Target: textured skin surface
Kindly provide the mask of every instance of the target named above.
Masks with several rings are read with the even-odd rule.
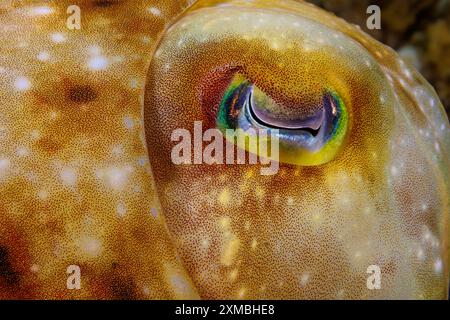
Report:
[[[157,201],[145,147],[141,114],[145,73],[157,36],[171,18],[183,9],[184,3],[176,1],[58,1],[53,2],[19,1],[5,3],[0,10],[0,98],[2,102],[0,112],[0,299],[30,298],[69,299],[75,298],[122,299],[165,299],[198,297],[175,252]],[[71,264],[80,265],[82,274],[82,290],[66,290],[66,267]],[[78,3],[82,14],[82,30],[66,29],[67,6]]]
[[[234,1],[229,8],[215,9],[217,2],[201,1],[179,20],[173,20],[187,5],[186,1],[162,0],[114,1],[0,1],[0,291],[0,299],[29,298],[60,299],[291,298],[444,298],[447,284],[447,249],[449,124],[431,87],[413,70],[401,63],[396,54],[341,20],[311,6],[285,1]],[[208,115],[222,95],[231,66],[239,66],[268,95],[287,106],[316,99],[317,85],[333,85],[351,107],[351,126],[348,139],[336,159],[316,168],[281,164],[279,175],[260,177],[258,166],[174,166],[170,160],[170,134],[174,128],[192,128],[193,120],[209,121]],[[383,271],[383,290],[366,290],[366,267],[378,263]],[[82,9],[82,30],[69,30],[65,27],[67,6],[77,3]],[[66,268],[73,263],[82,269],[82,290],[66,290]],[[159,35],[169,23],[174,23],[162,39],[146,78],[146,72]],[[146,146],[142,116],[144,85],[146,89],[144,114],[148,142]],[[322,50],[307,51],[299,40],[300,35],[311,46]],[[253,27],[260,14],[268,20]],[[326,47],[327,43],[336,44],[341,52]]]
[[[370,38],[352,25],[310,5],[288,1],[205,1],[198,2],[169,28],[159,44],[151,63],[147,80],[144,114],[149,154],[157,188],[168,225],[181,256],[201,296],[207,298],[444,298],[446,294],[446,247],[447,243],[449,134],[447,117],[435,93],[416,71],[403,63],[395,52]],[[299,166],[282,164],[278,175],[260,176],[258,165],[174,165],[170,158],[172,131],[179,127],[192,131],[194,121],[203,121],[205,129],[216,126],[210,115],[215,113],[232,76],[237,72],[243,74],[269,96],[288,109],[308,102],[305,107],[313,105],[323,88],[332,88],[339,93],[350,111],[350,126],[347,139],[336,158],[321,166]],[[366,288],[367,266],[380,265],[383,275],[382,289],[371,291]]]

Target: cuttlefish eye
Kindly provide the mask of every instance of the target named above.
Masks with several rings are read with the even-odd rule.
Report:
[[[332,159],[341,148],[348,128],[348,114],[344,103],[338,94],[328,89],[324,90],[320,104],[314,108],[299,106],[292,108],[285,107],[277,103],[255,85],[250,82],[242,74],[236,74],[226,91],[221,101],[217,115],[217,127],[225,133],[226,129],[241,129],[245,132],[251,129],[275,129],[281,149],[280,160],[287,163],[302,165],[315,165],[325,163]],[[305,109],[313,110],[305,113]]]
[[[149,86],[157,88],[158,101],[170,96],[174,98],[163,107],[168,114],[177,104],[179,112],[173,117],[187,128],[191,127],[193,121],[202,121],[210,128],[220,129],[224,134],[227,129],[240,129],[246,131],[265,129],[276,139],[280,149],[276,159],[281,163],[308,166],[324,165],[364,145],[382,144],[392,124],[392,110],[383,106],[394,103],[392,92],[386,84],[387,78],[373,56],[356,41],[341,31],[300,15],[296,3],[285,2],[278,8],[271,2],[230,2],[210,9],[205,2],[199,1],[177,23],[170,27],[156,50],[150,70],[151,76],[162,75],[148,80]],[[252,152],[247,145],[242,147]],[[367,143],[370,138],[375,143]]]
[[[434,91],[416,71],[403,62],[395,52],[376,41],[354,26],[307,3],[295,1],[199,0],[169,26],[158,43],[149,67],[145,91],[144,120],[149,157],[164,215],[181,258],[202,298],[271,299],[334,298],[394,298],[443,297],[446,293],[446,247],[448,206],[448,126],[445,113]],[[202,161],[212,145],[235,148],[249,156],[256,153],[264,158],[263,152],[226,135],[229,129],[241,132],[267,131],[279,144],[278,171],[270,175],[261,174],[264,163],[239,163],[218,157],[215,162]],[[382,290],[367,290],[367,269],[375,264],[383,274]],[[173,147],[184,142],[183,163],[172,161]]]

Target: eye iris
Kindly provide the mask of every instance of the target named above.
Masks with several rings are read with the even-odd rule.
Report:
[[[257,129],[277,129],[278,131],[281,151],[285,153],[285,162],[303,165],[316,165],[330,161],[336,154],[342,144],[346,135],[349,117],[345,104],[338,94],[332,90],[324,90],[322,102],[311,114],[297,116],[289,109],[278,104],[249,81],[242,74],[237,74],[226,91],[220,104],[217,116],[217,127],[224,132],[227,129],[241,129],[245,131],[250,128]]]
[[[237,129],[238,121],[239,116],[244,105],[250,93],[251,83],[243,77],[237,74],[236,76],[228,87],[220,104],[217,117],[217,124],[218,128],[222,130],[229,129]]]
[[[291,114],[278,105],[270,98],[257,88],[253,86],[251,95],[249,97],[247,106],[249,114],[253,121],[258,122],[261,126],[277,129],[286,130],[290,130],[294,133],[295,130],[302,130],[311,133],[314,137],[318,134],[322,126],[324,120],[325,110],[321,108],[315,111],[312,115],[302,116],[301,117]]]
[[[343,142],[348,126],[349,118],[348,111],[342,98],[334,91],[328,90],[328,92],[325,96],[324,100],[326,105],[328,105],[330,116],[332,119],[330,129],[327,133],[326,137],[327,144],[340,144]]]

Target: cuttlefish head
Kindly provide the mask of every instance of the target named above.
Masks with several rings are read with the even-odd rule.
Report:
[[[148,152],[166,221],[185,266],[203,298],[437,298],[446,296],[448,191],[448,120],[434,91],[414,69],[404,63],[395,52],[372,39],[357,28],[336,17],[308,4],[289,1],[199,1],[168,28],[155,51],[148,73],[144,113]],[[245,150],[249,159],[251,154],[266,157],[279,167],[271,174],[260,174],[267,163],[226,163],[224,156],[206,164],[202,159],[214,138],[221,141],[224,149],[232,143]],[[268,145],[277,143],[278,153],[262,154],[263,148],[254,148],[224,134],[230,129],[246,132],[264,129],[269,133]],[[188,136],[193,138],[187,143],[188,159],[183,165],[172,159],[179,140]],[[368,285],[371,269],[381,272],[381,286],[373,290]],[[202,134],[210,129],[216,129],[224,135]],[[195,127],[199,122],[202,132],[199,139]]]

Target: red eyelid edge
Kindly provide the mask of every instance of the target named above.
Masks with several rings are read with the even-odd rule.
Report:
[[[197,95],[205,117],[203,120],[206,128],[214,128],[216,125],[216,119],[219,106],[225,92],[236,73],[242,73],[243,68],[235,65],[227,65],[225,66],[221,66],[207,73],[200,82],[197,88]]]

